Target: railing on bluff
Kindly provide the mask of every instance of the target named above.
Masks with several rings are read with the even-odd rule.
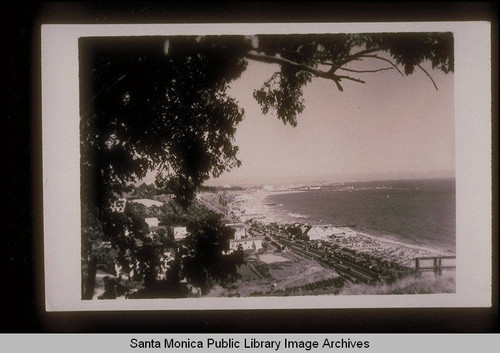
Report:
[[[456,256],[433,256],[429,257],[419,257],[415,258],[415,269],[418,271],[428,271],[433,270],[437,274],[441,274],[443,270],[456,269]]]

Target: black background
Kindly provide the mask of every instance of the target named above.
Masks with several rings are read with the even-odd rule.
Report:
[[[490,2],[440,3],[431,2],[417,3],[327,3],[321,2],[293,3],[271,2],[225,3],[129,3],[117,2],[95,3],[40,3],[18,2],[0,4],[1,46],[2,58],[0,83],[2,90],[1,98],[2,168],[2,212],[0,240],[1,262],[0,295],[0,333],[84,332],[158,332],[167,333],[190,332],[240,332],[325,333],[476,332],[500,332],[498,309],[498,163],[498,114],[497,73],[498,35],[497,6]],[[494,247],[493,296],[493,309],[372,309],[286,310],[197,311],[141,312],[81,312],[47,313],[44,309],[43,255],[43,216],[41,150],[40,25],[44,23],[83,23],[87,24],[130,23],[332,22],[435,21],[462,21],[467,20],[484,20],[492,22],[493,94],[493,243]]]

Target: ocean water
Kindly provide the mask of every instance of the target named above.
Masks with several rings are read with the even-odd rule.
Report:
[[[455,194],[455,179],[427,180],[405,180],[358,182],[321,186],[319,190],[313,190],[301,192],[272,194],[266,197],[267,210],[274,218],[284,222],[296,222],[312,224],[352,225],[355,230],[399,242],[444,251],[448,253],[455,253],[456,235]]]

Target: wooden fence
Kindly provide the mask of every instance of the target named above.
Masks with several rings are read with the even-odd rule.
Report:
[[[441,274],[443,270],[452,269],[456,269],[456,256],[436,256],[434,257],[419,257],[415,258],[415,267],[417,271],[428,271],[433,270],[437,274]]]

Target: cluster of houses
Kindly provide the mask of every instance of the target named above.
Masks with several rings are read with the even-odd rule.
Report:
[[[230,239],[229,252],[235,251],[239,248],[245,251],[251,250],[256,251],[262,248],[262,239],[258,237],[253,236],[253,237],[247,235],[246,229],[243,223],[229,223],[225,226],[232,228],[234,231],[234,235],[232,239]]]
[[[165,227],[159,225],[159,221],[157,217],[147,217],[149,218],[145,218],[145,220],[148,225],[150,234],[152,235],[154,234],[158,234],[159,229],[163,229],[165,232],[167,231]],[[172,226],[171,230],[174,236],[174,241],[179,241],[185,238],[188,234],[187,228],[184,226]]]
[[[250,250],[256,251],[262,248],[262,239],[258,237],[248,235],[245,225],[242,223],[228,223],[224,225],[234,230],[234,234],[229,245],[229,253],[240,248],[245,251]],[[158,234],[158,230],[162,229],[166,232],[167,231],[165,227],[159,225],[159,219],[156,217],[147,217],[145,220],[149,228],[150,235]],[[184,226],[175,226],[170,228],[174,236],[174,241],[179,241],[185,238],[188,234],[187,228]]]
[[[160,226],[158,217],[148,217],[144,219],[148,226],[149,232],[148,236],[152,238],[155,236],[162,234],[160,233],[166,234],[167,230],[165,226]],[[165,251],[162,255],[162,262],[164,265],[162,270],[157,275],[157,280],[164,280],[166,275],[167,265],[168,262],[173,259],[173,255],[171,249]],[[185,238],[188,234],[187,228],[183,226],[175,226],[170,228],[173,233],[175,241],[180,241]],[[137,262],[129,271],[125,271],[118,263],[115,263],[115,270],[117,275],[124,274],[131,279],[134,275],[134,267],[138,266]],[[110,242],[103,242],[103,245],[108,248],[111,247]]]
[[[241,223],[229,223],[224,225],[234,230],[234,234],[229,245],[229,253],[240,248],[245,251],[248,250],[254,250],[256,251],[262,248],[262,238],[247,235],[246,227]],[[154,217],[147,218],[144,218],[149,227],[150,235],[158,234],[159,229],[167,230],[164,226],[160,226],[158,218]],[[170,228],[174,236],[174,241],[179,241],[185,238],[188,234],[187,228],[184,226],[175,226]]]
[[[257,251],[262,248],[262,239],[258,237],[249,236],[243,223],[229,223],[224,225],[234,230],[234,235],[230,241],[228,253],[230,253],[238,249],[241,249],[245,251]],[[118,203],[114,206],[115,211],[123,212],[127,202],[132,202],[141,204],[149,208],[153,206],[159,207],[163,205],[162,201],[146,199],[120,199]],[[148,236],[152,237],[163,234],[167,234],[168,230],[165,226],[160,225],[158,217],[148,217],[144,219],[148,226],[149,232]],[[176,242],[181,241],[188,236],[188,231],[185,226],[179,225],[170,228]],[[165,265],[164,270],[158,273],[158,280],[164,279],[166,272],[168,261],[173,258],[172,251],[171,250],[166,250],[162,257],[162,261]],[[123,269],[116,263],[115,270],[119,273],[123,273]],[[133,277],[133,271],[126,274],[130,277]],[[109,241],[103,246],[110,247]]]

